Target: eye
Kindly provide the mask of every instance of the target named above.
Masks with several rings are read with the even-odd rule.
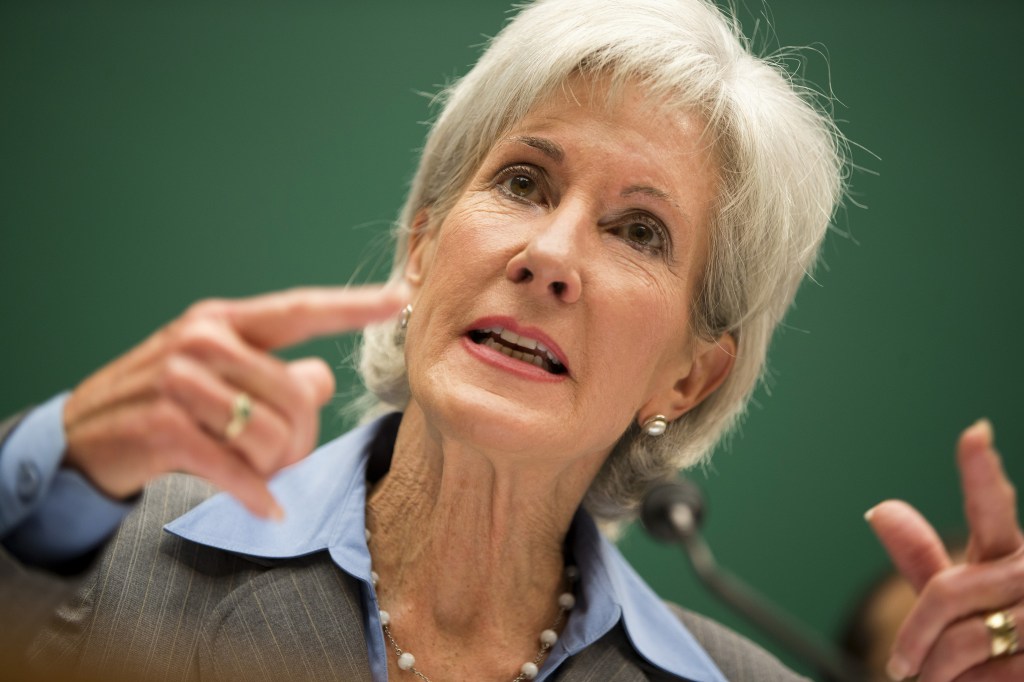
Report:
[[[516,195],[524,198],[528,198],[533,194],[536,189],[535,183],[531,177],[524,175],[515,175],[508,180],[506,185],[511,192]]]
[[[610,230],[638,250],[657,253],[663,251],[666,246],[666,241],[664,228],[654,220],[646,216],[634,216],[625,220]]]
[[[638,244],[645,246],[660,246],[660,237],[653,228],[642,223],[634,223],[627,226],[626,230],[628,239]]]
[[[540,171],[527,165],[518,165],[505,168],[500,172],[495,180],[495,186],[511,198],[520,201],[543,204],[545,198],[541,181],[538,177]]]

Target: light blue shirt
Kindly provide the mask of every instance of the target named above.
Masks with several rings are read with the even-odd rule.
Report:
[[[64,392],[31,411],[9,435],[0,448],[0,539],[6,549],[26,563],[45,566],[80,557],[102,544],[113,532],[133,507],[132,503],[109,498],[94,487],[77,471],[60,467],[66,445],[62,415],[68,394]]]
[[[364,531],[368,463],[376,472],[389,458],[399,415],[392,415],[356,429],[318,449],[306,459],[280,473],[269,486],[286,511],[286,520],[276,523],[257,519],[225,493],[215,496],[166,526],[166,530],[190,541],[255,557],[285,559],[326,550],[339,568],[362,583],[364,623],[372,673],[378,682],[387,680],[387,651],[379,620],[379,608],[370,578],[370,556]],[[25,561],[71,559],[100,545],[131,507],[109,500],[73,472],[58,468],[64,447],[61,412],[66,396],[60,396],[30,413],[0,448],[0,534],[6,547]],[[725,682],[725,678],[692,635],[596,527],[590,516],[581,509],[572,523],[570,552],[581,573],[575,589],[577,600],[561,636],[544,661],[537,680],[546,680],[566,659],[594,643],[621,622],[631,645],[649,664],[692,682]],[[32,496],[20,494],[18,472],[32,469]]]

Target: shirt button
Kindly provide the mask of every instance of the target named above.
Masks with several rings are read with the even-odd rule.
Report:
[[[38,494],[42,478],[37,465],[33,462],[20,462],[18,470],[16,489],[17,494],[22,503],[27,504],[31,503]]]

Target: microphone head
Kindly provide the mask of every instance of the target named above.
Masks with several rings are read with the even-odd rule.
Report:
[[[641,520],[644,527],[652,537],[665,542],[678,542],[681,538],[681,530],[673,519],[674,512],[678,513],[680,506],[688,510],[692,523],[692,530],[698,529],[702,523],[704,506],[702,493],[696,485],[687,479],[658,484],[649,489],[645,495],[641,507]]]

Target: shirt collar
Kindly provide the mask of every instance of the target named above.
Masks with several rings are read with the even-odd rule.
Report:
[[[167,531],[188,540],[261,560],[285,559],[327,550],[339,567],[360,580],[370,581],[370,558],[364,533],[367,478],[376,479],[387,469],[401,415],[393,413],[358,428],[325,445],[299,463],[283,471],[270,484],[270,489],[287,514],[282,522],[262,520],[248,513],[243,506],[226,494],[216,495],[164,527]],[[590,516],[581,508],[573,522],[569,547],[581,573],[580,597],[557,647],[571,656],[599,639],[621,619],[633,648],[651,664],[686,680],[724,682],[725,678],[692,635],[606,538],[600,534]]]

